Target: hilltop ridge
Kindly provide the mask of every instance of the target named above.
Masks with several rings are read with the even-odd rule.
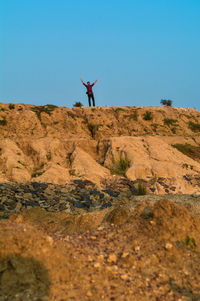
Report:
[[[199,154],[200,144],[200,112],[194,109],[189,109],[169,107],[85,107],[72,109],[51,105],[41,106],[18,104],[4,104],[0,103],[0,182],[8,181],[27,182],[33,181],[65,184],[76,179],[86,179],[100,186],[118,181],[122,177],[137,185],[141,180],[149,193],[191,193],[199,191],[200,183],[200,158]]]

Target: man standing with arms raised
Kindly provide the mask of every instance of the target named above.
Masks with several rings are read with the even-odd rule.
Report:
[[[87,90],[86,94],[88,95],[88,99],[89,105],[91,108],[91,103],[90,99],[92,98],[93,104],[93,106],[95,106],[95,102],[94,95],[92,89],[92,88],[96,83],[98,80],[97,78],[96,81],[92,84],[90,84],[89,80],[86,85],[85,83],[84,83],[81,77],[80,79],[83,84],[87,89]]]

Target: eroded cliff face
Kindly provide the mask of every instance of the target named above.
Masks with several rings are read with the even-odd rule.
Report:
[[[200,192],[200,112],[193,109],[180,109],[168,107],[149,107],[77,108],[71,109],[49,105],[41,107],[19,104],[13,106],[0,103],[0,182],[8,181],[27,182],[33,181],[60,184],[65,184],[77,179],[86,179],[102,187],[107,182],[116,182],[120,177],[124,177],[137,185],[142,182],[149,193],[189,193]]]

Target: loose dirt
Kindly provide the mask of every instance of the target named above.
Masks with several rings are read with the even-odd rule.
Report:
[[[200,300],[200,276],[199,272],[200,250],[200,219],[184,207],[169,200],[160,200],[153,204],[149,202],[143,202],[131,211],[118,210],[107,212],[101,224],[91,231],[86,230],[81,233],[76,231],[72,234],[63,234],[57,231],[48,230],[47,222],[40,230],[37,226],[27,224],[25,220],[12,220],[0,222],[0,300],[92,300]],[[88,222],[85,218],[85,230]]]

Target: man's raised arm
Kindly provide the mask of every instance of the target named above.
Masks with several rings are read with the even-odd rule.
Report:
[[[85,85],[86,87],[86,85],[83,81],[81,77],[80,79],[84,86]]]
[[[97,78],[96,80],[92,85],[92,86],[96,84],[98,80]]]

